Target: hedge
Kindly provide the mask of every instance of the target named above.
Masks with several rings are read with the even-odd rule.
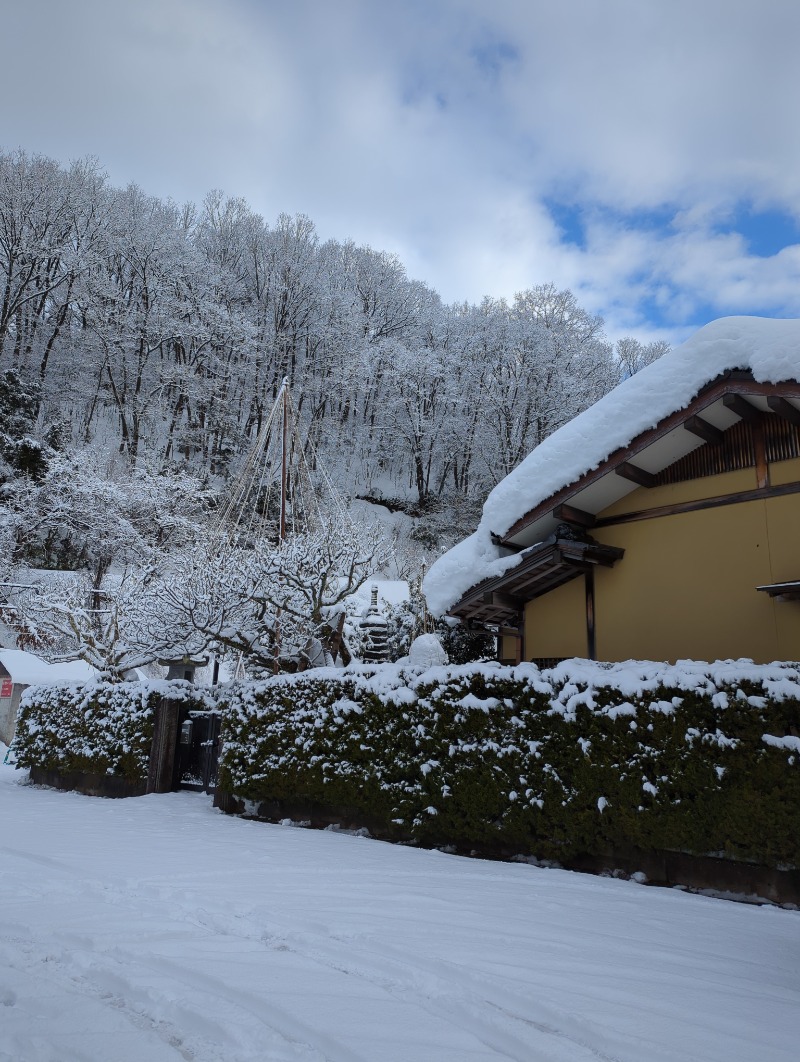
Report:
[[[792,664],[755,665],[748,661],[665,664],[627,662],[616,666],[570,660],[551,670],[486,663],[434,669],[420,674],[398,666],[316,671],[224,688],[224,742],[219,787],[256,807],[262,802],[347,808],[389,838],[566,860],[578,854],[602,854],[628,847],[719,855],[780,868],[800,866],[800,670]]]
[[[209,706],[201,690],[183,681],[155,681],[116,683],[97,682],[84,685],[34,686],[23,692],[10,754],[19,766],[27,768],[37,767],[62,772],[121,776],[131,782],[147,779],[155,707],[162,697],[187,701],[200,708]]]

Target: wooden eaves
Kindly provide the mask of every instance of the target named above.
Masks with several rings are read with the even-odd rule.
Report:
[[[450,615],[484,624],[517,626],[526,601],[543,595],[598,565],[611,566],[624,555],[624,549],[605,545],[590,540],[582,541],[555,536],[524,551],[524,556],[518,565],[501,575],[484,580],[469,590],[450,611]]]

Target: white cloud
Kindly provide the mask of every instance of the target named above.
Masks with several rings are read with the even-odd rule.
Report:
[[[800,7],[788,0],[673,0],[667,5],[628,0],[574,0],[560,4],[515,0],[408,0],[400,5],[362,0],[295,0],[289,5],[250,0],[29,0],[4,11],[5,58],[0,70],[4,144],[42,151],[62,159],[95,153],[119,185],[133,179],[155,194],[198,199],[213,186],[244,197],[270,221],[280,211],[308,213],[325,237],[351,238],[400,253],[411,274],[427,280],[449,300],[507,294],[546,280],[572,287],[589,309],[606,314],[610,333],[682,335],[699,314],[737,312],[800,313],[798,251],[792,247],[768,259],[754,257],[739,237],[714,231],[743,202],[800,215],[800,140],[792,134],[800,88]],[[565,243],[544,204],[554,198],[583,210],[585,245]],[[668,228],[642,210],[675,217]]]

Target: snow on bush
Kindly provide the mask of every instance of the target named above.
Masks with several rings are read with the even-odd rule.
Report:
[[[625,847],[676,849],[750,859],[769,865],[800,864],[800,843],[794,822],[800,794],[800,769],[794,739],[800,719],[800,672],[792,665],[757,666],[748,661],[602,664],[573,659],[544,672],[527,663],[514,668],[487,663],[419,669],[397,665],[339,670],[328,669],[227,688],[220,785],[255,808],[260,802],[347,809],[385,837],[560,858],[582,852],[605,853]]]
[[[256,812],[261,804],[312,811],[314,806],[343,811],[378,834],[395,839],[565,860],[579,853],[607,854],[626,849],[675,849],[752,860],[770,866],[800,866],[796,813],[800,800],[800,668],[789,664],[755,665],[748,661],[601,664],[571,659],[550,670],[485,663],[418,668],[401,665],[325,669],[203,691],[180,681],[29,688],[23,697],[12,752],[20,766],[123,776],[133,781],[146,778],[156,703],[163,696],[191,701],[193,707],[219,707],[224,717],[220,785]]]
[[[180,680],[119,683],[101,682],[83,685],[31,686],[22,695],[11,753],[18,765],[27,768],[37,766],[66,773],[77,772],[123,776],[131,782],[147,778],[155,708],[162,697],[197,702],[203,697],[198,688]]]

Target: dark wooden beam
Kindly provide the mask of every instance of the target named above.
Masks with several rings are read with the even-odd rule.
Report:
[[[770,474],[763,421],[759,421],[753,424],[751,428],[753,443],[757,484],[758,488],[767,488],[770,484]]]
[[[589,660],[596,660],[596,627],[595,604],[594,569],[585,572],[586,631],[587,635],[587,655]]]
[[[653,488],[657,483],[657,476],[654,474],[629,462],[623,462],[614,470],[617,475],[640,486],[647,488]]]
[[[683,425],[686,430],[710,444],[718,443],[722,441],[724,433],[718,428],[698,415],[693,415],[686,419]]]
[[[520,599],[508,594],[497,591],[488,591],[483,593],[483,604],[516,612],[522,612],[524,607],[524,602]]]
[[[767,401],[768,405],[771,410],[783,419],[788,421],[795,425],[800,426],[800,410],[785,398],[778,396],[768,396]]]
[[[632,511],[618,516],[601,518],[596,523],[596,528],[615,526],[632,522],[691,512],[800,493],[800,482],[774,485],[761,488],[696,500]]]
[[[588,528],[593,526],[595,522],[595,515],[567,504],[561,504],[554,507],[553,512],[554,518],[568,524],[572,524],[582,528]]]
[[[740,419],[751,422],[758,420],[761,416],[761,411],[750,403],[745,397],[740,394],[734,393],[728,393],[723,396],[723,405],[737,415]]]

